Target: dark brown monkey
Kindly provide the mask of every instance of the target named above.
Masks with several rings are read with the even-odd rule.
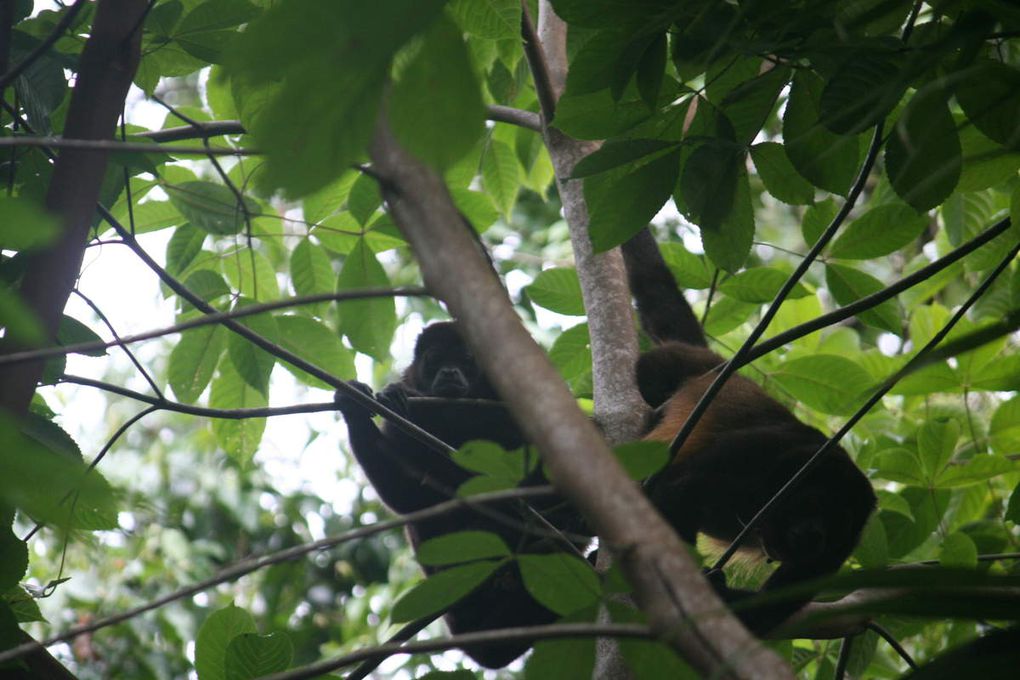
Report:
[[[746,524],[828,439],[820,431],[803,423],[750,379],[734,374],[719,393],[669,465],[646,482],[647,495],[684,540],[693,544],[699,532],[723,541],[731,542]],[[629,276],[643,328],[659,345],[639,357],[636,378],[644,400],[655,409],[646,439],[670,443],[716,376],[712,370],[726,360],[708,348],[702,329],[662,258],[653,237],[646,229],[623,247]],[[877,501],[870,483],[842,448],[835,447],[767,514],[742,547],[759,549],[768,559],[781,563],[761,588],[768,591],[834,573],[852,552]],[[811,600],[810,593],[802,598],[737,612],[748,627],[761,636]],[[721,576],[712,579],[725,599],[736,601],[751,593],[727,588]]]

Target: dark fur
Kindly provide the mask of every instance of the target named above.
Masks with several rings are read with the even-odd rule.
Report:
[[[494,390],[471,356],[452,322],[439,322],[426,327],[417,340],[413,360],[400,382],[387,386],[378,397],[420,427],[457,449],[470,440],[491,440],[509,450],[525,445],[520,429],[502,404],[457,403],[456,399],[497,399]],[[338,393],[337,404],[345,419],[353,452],[382,500],[395,511],[405,513],[427,508],[450,499],[457,488],[474,474],[455,464],[447,455],[433,451],[387,423],[377,428],[367,410]],[[444,616],[453,634],[509,627],[551,623],[559,617],[535,601],[526,590],[515,561],[499,569],[491,579],[452,607]],[[488,507],[514,524],[512,526],[469,508],[410,525],[407,533],[414,549],[423,541],[456,531],[479,530],[496,533],[517,553],[549,552],[556,549],[554,540],[529,534],[525,528],[535,524],[535,519],[521,503],[510,502]],[[503,667],[530,647],[530,641],[469,647],[464,650],[481,665],[492,668]],[[560,527],[574,529],[572,512],[550,513],[550,519]],[[419,396],[442,397],[452,401],[425,403],[407,400]],[[539,470],[530,474],[523,484],[545,484]],[[545,499],[532,505],[545,511],[558,501]],[[439,568],[423,567],[429,575]]]
[[[699,532],[729,542],[826,440],[825,434],[798,421],[791,412],[750,380],[735,374],[723,387],[669,466],[646,483],[647,495],[684,540],[693,544]],[[871,484],[842,448],[837,447],[827,453],[810,472],[757,527],[743,547],[756,548],[780,564],[761,588],[769,591],[836,572],[854,549],[866,520],[876,505]],[[716,377],[710,370],[725,360],[710,349],[690,307],[679,290],[648,230],[624,246],[630,281],[644,328],[660,345],[639,357],[637,379],[642,396],[657,411],[645,439],[671,442],[702,395]],[[742,620],[757,634],[767,633],[810,600],[810,596],[738,612]],[[739,600],[751,593],[727,588],[723,578],[712,580],[726,600]]]

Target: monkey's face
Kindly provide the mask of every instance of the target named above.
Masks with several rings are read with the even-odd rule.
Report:
[[[427,395],[446,398],[468,398],[497,399],[496,394],[456,330],[455,325],[446,321],[429,325],[419,337],[415,349],[415,357],[408,374],[414,388]]]

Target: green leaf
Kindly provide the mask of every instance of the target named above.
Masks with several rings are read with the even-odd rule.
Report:
[[[778,270],[766,267],[755,267],[740,272],[733,276],[729,277],[719,285],[719,290],[727,295],[741,301],[755,303],[764,303],[771,302],[788,279],[788,275]],[[791,290],[788,299],[797,299],[810,294],[808,290],[798,282]]]
[[[667,34],[663,32],[655,36],[642,55],[636,67],[636,82],[637,88],[643,102],[652,110],[656,107],[666,68],[667,56]]]
[[[961,145],[947,101],[936,94],[915,95],[895,126],[886,146],[886,171],[896,194],[921,213],[940,204],[954,191],[961,174]]]
[[[56,240],[62,232],[59,220],[30,198],[5,195],[0,198],[0,249],[17,251],[28,250],[48,245]]]
[[[588,325],[583,322],[561,333],[554,342],[549,352],[549,358],[568,382],[572,389],[576,390],[575,382],[584,380],[585,376],[589,376],[592,369],[592,355]]]
[[[480,89],[460,31],[448,18],[442,18],[431,26],[410,62],[402,71],[392,90],[387,111],[392,130],[403,147],[413,155],[441,170],[448,168],[470,151],[484,130],[485,110]]]
[[[173,201],[164,201],[148,200],[134,206],[129,214],[125,206],[123,215],[113,214],[124,224],[133,225],[135,234],[149,233],[187,222],[185,215]],[[231,205],[236,201],[231,193]],[[195,207],[194,211],[201,211],[201,208]],[[217,210],[223,210],[220,205]]]
[[[404,623],[435,614],[467,595],[490,578],[503,562],[497,561],[478,561],[467,564],[453,567],[430,575],[402,596],[395,604],[390,618],[397,623]]]
[[[660,243],[660,251],[668,267],[682,289],[706,289],[712,285],[713,276],[711,267],[703,255],[696,255],[688,251],[682,243],[672,242]]]
[[[910,486],[924,487],[928,486],[929,482],[915,453],[904,448],[894,448],[881,452],[877,458],[877,474],[880,478],[889,480]]]
[[[829,197],[812,205],[805,211],[801,227],[804,240],[809,246],[814,245],[825,230],[832,223],[838,212],[838,208],[834,199]]]
[[[309,223],[316,224],[337,211],[345,204],[355,182],[364,175],[354,170],[350,170],[341,174],[339,178],[313,193],[305,197],[302,202],[304,215],[304,219]]]
[[[755,231],[754,214],[751,202],[751,194],[747,175],[741,171],[737,183],[737,190],[730,213],[725,218],[718,230],[702,229],[701,235],[706,254],[713,263],[728,272],[735,272],[743,266],[750,252]]]
[[[840,306],[846,306],[862,298],[882,290],[885,286],[881,281],[864,272],[849,266],[827,263],[825,267],[826,284],[833,297]],[[898,335],[903,333],[901,315],[896,300],[889,300],[861,313],[856,316],[863,322]]]
[[[521,4],[515,0],[454,0],[449,4],[448,12],[457,22],[463,31],[478,37],[496,40],[517,40],[520,34],[521,16]]]
[[[62,315],[57,333],[57,343],[65,346],[85,343],[102,342],[102,338],[86,325],[70,316]],[[107,355],[107,350],[101,349],[79,352],[86,356],[99,357]]]
[[[704,330],[711,336],[719,337],[733,330],[749,320],[759,309],[760,305],[756,303],[746,303],[729,297],[725,297],[713,302],[704,321]]]
[[[468,441],[457,451],[452,454],[454,461],[463,468],[486,476],[508,480],[515,484],[525,476],[528,471],[521,451],[508,452],[496,443],[485,440]],[[531,462],[535,462],[533,454]]]
[[[524,680],[547,680],[553,678],[560,680],[587,680],[594,677],[596,642],[594,638],[580,639],[547,640],[536,643],[532,654],[527,658],[524,673]]]
[[[485,531],[458,531],[428,540],[419,545],[416,552],[416,558],[422,565],[441,566],[471,562],[482,559],[510,557],[511,552],[501,537],[496,534]]]
[[[989,428],[989,434],[992,449],[997,453],[1007,455],[1020,449],[1020,397],[1014,397],[999,405],[992,416]]]
[[[858,162],[858,143],[856,137],[836,135],[823,127],[819,119],[819,104],[824,81],[809,71],[798,70],[793,81],[783,121],[784,148],[792,164],[803,177],[821,189],[843,195],[847,192],[857,172]]]
[[[734,209],[738,181],[744,161],[743,153],[737,146],[723,140],[712,140],[694,149],[685,161],[679,187],[691,220],[700,226],[703,231],[718,231],[724,221]]]
[[[866,48],[853,51],[826,83],[821,95],[820,104],[821,122],[830,130],[843,135],[857,134],[875,125],[890,112],[900,99],[908,83],[899,75],[903,62],[902,53],[869,44]]]
[[[347,337],[354,349],[380,360],[386,359],[389,355],[389,347],[396,324],[395,302],[391,297],[346,301],[339,306],[339,332]],[[363,239],[359,240],[344,261],[338,280],[337,289],[341,291],[390,286],[388,277],[372,251]]]
[[[962,532],[955,532],[944,537],[938,559],[941,566],[945,567],[972,568],[977,566],[977,558],[978,554],[977,547],[969,536]]]
[[[215,235],[228,235],[240,233],[246,226],[244,210],[238,205],[237,198],[228,187],[210,182],[196,181],[164,186],[172,204],[191,224]],[[253,216],[261,214],[258,204],[251,199],[245,198],[244,202],[248,215]]]
[[[290,256],[290,273],[295,292],[300,296],[306,296],[318,294],[335,292],[336,282],[336,276],[333,270],[330,259],[324,248],[315,244],[310,239],[302,239],[295,247]],[[327,307],[329,303],[319,303],[312,308],[321,315]]]
[[[286,670],[290,666],[293,656],[293,645],[287,633],[278,632],[263,636],[252,633],[241,633],[229,641],[225,656],[225,680],[247,680],[262,677]]]
[[[227,331],[217,324],[185,331],[170,352],[167,369],[168,381],[178,400],[187,404],[194,404],[211,380],[225,345]]]
[[[781,144],[773,142],[766,142],[751,146],[750,150],[757,172],[767,191],[777,199],[787,204],[796,205],[811,204],[815,192],[813,186],[800,176],[790,161]]]
[[[370,220],[382,203],[382,196],[377,180],[363,172],[352,184],[347,201],[347,208],[360,225],[365,226]]]
[[[174,40],[189,54],[197,58],[219,64],[223,50],[237,34],[237,28],[240,24],[245,23],[257,14],[258,10],[246,0],[210,0],[199,5],[186,14],[174,31]]]
[[[232,45],[224,64],[236,96],[242,102],[253,92],[264,91],[262,107],[246,126],[268,157],[262,181],[269,186],[282,188],[290,197],[302,196],[322,187],[340,175],[364,151],[374,131],[381,95],[389,74],[392,56],[412,37],[425,30],[440,14],[446,0],[394,0],[368,5],[358,0],[337,0],[325,3],[314,0],[296,0],[276,5],[251,22]]]
[[[653,139],[610,139],[597,150],[580,160],[574,168],[570,179],[584,178],[630,164],[652,155],[657,155],[661,152],[678,147],[679,143],[667,140]]]
[[[184,282],[185,287],[204,301],[209,302],[223,296],[230,295],[232,291],[220,274],[208,269],[197,269],[188,275]]]
[[[481,192],[454,188],[450,193],[455,205],[475,230],[480,233],[488,229],[499,218],[499,213],[495,208],[489,196]]]
[[[17,422],[7,415],[0,412],[0,506],[20,509],[33,520],[62,529],[111,529],[117,526],[117,511],[114,488],[96,471],[88,471],[83,462],[58,450],[52,449],[40,441],[21,432]],[[73,501],[63,499],[73,491]]]
[[[939,475],[934,484],[935,488],[950,488],[983,483],[991,479],[1004,475],[1016,473],[1019,467],[1016,462],[1004,457],[989,455],[979,455],[961,465],[948,467]]]
[[[284,348],[336,377],[345,380],[357,378],[353,353],[342,344],[340,337],[321,322],[307,317],[295,315],[283,315],[275,318],[279,334],[278,341]],[[305,384],[322,389],[333,390],[331,386],[286,362],[281,362],[282,366]]]
[[[487,193],[491,197],[500,213],[509,220],[517,195],[521,173],[521,169],[515,153],[506,143],[496,140],[492,140],[482,157],[481,166],[482,180]]]
[[[178,275],[184,271],[201,251],[207,233],[196,228],[189,224],[183,224],[175,229],[173,234],[167,244],[166,251],[166,268],[171,274]]]
[[[0,555],[3,555],[3,560],[0,560],[0,592],[6,592],[16,587],[26,573],[29,559],[27,543],[17,537],[9,526],[0,525]]]
[[[1014,66],[991,60],[982,60],[967,77],[958,79],[955,91],[957,101],[971,122],[982,132],[996,142],[1016,149],[1020,142],[1020,71]]]
[[[919,461],[920,459],[927,479],[932,480],[939,476],[952,457],[960,434],[960,426],[955,419],[941,420],[936,419],[924,423],[917,431]]]
[[[917,238],[928,223],[928,217],[907,206],[893,203],[878,206],[869,210],[850,224],[847,228],[833,243],[830,249],[830,256],[848,259],[871,259],[892,253]]]
[[[526,287],[527,294],[535,303],[551,311],[565,315],[582,316],[586,313],[584,307],[579,280],[576,269],[569,267],[559,267],[544,270],[536,277],[533,283]]]
[[[200,680],[226,680],[226,664],[229,644],[236,637],[243,634],[252,634],[256,632],[254,620],[248,612],[232,604],[209,615],[199,629],[195,645],[195,667]]]
[[[736,141],[746,146],[757,136],[775,106],[778,96],[789,80],[790,70],[786,67],[771,65],[768,70],[760,74],[761,60],[754,57],[751,61],[754,77],[739,83],[728,91],[719,104],[721,110],[732,124]]]
[[[602,595],[601,585],[593,567],[584,560],[562,552],[546,554],[521,554],[517,558],[527,591],[542,605],[562,616],[595,604]]]
[[[585,179],[584,190],[590,212],[589,231],[594,249],[599,253],[621,244],[647,225],[669,198],[679,173],[679,152],[671,152],[623,174],[614,173]]]
[[[1014,488],[1008,502],[1007,509],[1004,516],[1004,520],[1011,521],[1015,524],[1020,524],[1020,482]]]
[[[249,464],[257,449],[265,428],[266,418],[246,418],[244,419],[214,419],[211,424],[213,432],[222,449],[241,466],[245,467]],[[212,382],[209,400],[209,407],[223,409],[264,408],[269,404],[265,395],[245,382],[238,373],[231,361],[220,361],[219,374]]]
[[[668,446],[663,442],[651,441],[636,441],[614,446],[614,454],[631,479],[642,480],[647,478],[664,467],[669,460]]]
[[[246,383],[268,397],[268,391],[270,375],[277,359],[265,350],[256,346],[249,340],[235,333],[230,333],[227,338],[228,355],[234,367]],[[264,338],[272,339],[280,335],[275,318],[268,312],[238,319],[239,322]],[[233,306],[235,310],[254,304],[249,300],[242,298]]]
[[[861,396],[873,384],[870,375],[856,363],[842,356],[819,354],[794,359],[783,364],[771,377],[796,398],[810,407],[825,413],[840,415],[852,413]]]

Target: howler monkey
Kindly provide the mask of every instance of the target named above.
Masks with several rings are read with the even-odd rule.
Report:
[[[526,444],[520,430],[471,355],[452,322],[436,322],[426,327],[417,339],[413,360],[400,381],[385,387],[378,396],[383,403],[444,442],[458,448],[470,440],[490,440],[511,451]],[[405,513],[427,508],[450,499],[460,485],[474,475],[445,454],[432,450],[386,422],[379,429],[365,408],[337,392],[337,405],[347,424],[352,451],[382,500],[395,511]],[[453,634],[515,626],[538,625],[555,621],[558,616],[535,601],[525,589],[517,563],[512,561],[498,569],[489,580],[456,604],[444,616]],[[428,539],[458,531],[479,530],[497,533],[515,553],[547,552],[566,548],[548,537],[548,531],[529,532],[536,524],[536,516],[521,502],[508,502],[486,507],[508,521],[467,508],[409,525],[407,533],[413,548]],[[503,667],[530,647],[530,641],[471,646],[463,650],[481,665],[492,668]],[[540,509],[557,527],[578,530],[572,511],[560,509],[560,499],[543,499],[529,506]],[[521,484],[546,484],[540,469],[529,474]],[[413,397],[442,397],[434,402]],[[424,565],[427,574],[439,569]],[[370,392],[368,387],[357,382],[359,388]]]
[[[693,544],[699,532],[727,542],[733,540],[743,527],[828,439],[819,430],[804,424],[754,382],[736,374],[723,387],[669,465],[645,483],[649,498],[685,541]],[[725,360],[709,348],[701,327],[666,265],[650,232],[646,229],[623,246],[625,260],[642,327],[659,344],[640,356],[636,369],[639,391],[654,410],[645,439],[670,443],[716,376],[712,370]],[[781,563],[761,588],[768,591],[836,572],[851,553],[877,500],[869,481],[842,448],[836,447],[825,454],[814,467],[759,524],[741,547],[758,548],[767,558]],[[738,612],[745,625],[760,635],[768,632],[809,601],[810,596]],[[719,577],[713,580],[725,600],[739,600],[751,593],[727,588]]]

